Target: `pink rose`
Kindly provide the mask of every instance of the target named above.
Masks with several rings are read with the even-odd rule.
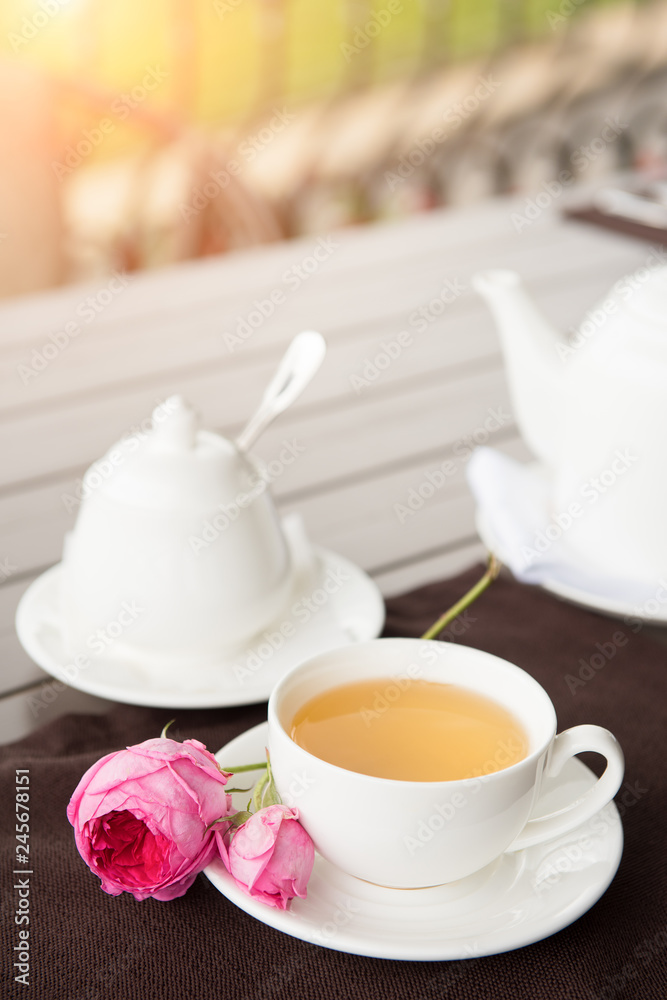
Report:
[[[81,779],[68,805],[67,816],[74,829],[77,848],[92,871],[100,877],[103,890],[113,896],[128,890],[139,900],[150,897],[166,901],[184,894],[198,874],[216,855],[216,835],[214,827],[207,831],[209,824],[232,811],[231,796],[224,790],[229,774],[220,770],[214,756],[197,740],[187,740],[182,743],[166,738],[156,738],[108,755],[93,765]]]
[[[305,898],[307,884],[314,862],[314,847],[310,837],[298,821],[298,811],[281,804],[275,804],[259,810],[235,831],[227,829],[217,832],[219,853],[226,867],[239,887],[251,896],[269,905],[286,910],[289,901],[296,896]]]

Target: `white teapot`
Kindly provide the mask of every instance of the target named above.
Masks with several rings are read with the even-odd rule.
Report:
[[[114,445],[84,476],[84,496],[75,527],[65,539],[61,587],[61,612],[65,642],[69,653],[102,651],[105,644],[113,647],[113,658],[132,656],[147,666],[191,666],[215,661],[221,652],[239,647],[274,618],[284,606],[292,583],[292,570],[288,547],[268,487],[255,462],[237,444],[199,427],[195,412],[179,397],[172,397],[154,412],[152,429],[141,442],[131,437]]]
[[[515,414],[524,439],[540,461],[550,484],[550,517],[567,525],[566,539],[569,550],[596,572],[648,584],[667,573],[667,267],[646,268],[616,283],[606,298],[591,310],[571,341],[557,333],[539,313],[513,271],[493,270],[476,274],[472,285],[487,301],[497,319]]]

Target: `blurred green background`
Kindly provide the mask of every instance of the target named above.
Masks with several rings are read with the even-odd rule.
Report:
[[[570,18],[587,9],[615,3],[610,0],[392,0],[397,10],[364,47],[354,45],[366,28],[390,9],[386,0],[138,0],[4,0],[0,8],[0,54],[13,55],[87,91],[131,89],[150,66],[158,65],[168,72],[168,81],[151,98],[151,106],[183,120],[220,124],[240,121],[261,111],[268,104],[280,100],[293,104],[400,77],[413,75],[472,56],[486,55],[506,46],[546,36],[565,29]],[[115,152],[126,134],[105,145],[105,156]],[[347,45],[355,49],[353,55],[343,49]]]

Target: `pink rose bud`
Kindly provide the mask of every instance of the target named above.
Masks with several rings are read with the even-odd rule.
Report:
[[[305,899],[307,883],[314,863],[314,847],[310,837],[298,821],[298,811],[281,804],[275,804],[259,810],[235,831],[228,829],[217,833],[220,856],[238,886],[251,896],[269,905],[284,909],[295,895]]]
[[[216,828],[207,830],[208,825],[232,811],[231,796],[224,791],[229,775],[221,771],[214,757],[198,740],[187,740],[182,743],[166,738],[156,738],[107,755],[91,767],[82,778],[73,794],[67,809],[68,818],[74,829],[77,848],[92,871],[101,878],[102,890],[114,896],[128,890],[138,901],[148,897],[167,900],[183,895],[199,873],[216,855]]]

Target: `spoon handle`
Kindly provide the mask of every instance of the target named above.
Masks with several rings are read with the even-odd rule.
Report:
[[[264,392],[259,407],[248,423],[236,439],[236,446],[241,451],[247,451],[272,420],[296,400],[309,383],[323,361],[326,351],[326,343],[321,334],[313,331],[306,331],[297,335],[290,344],[274,376]]]

